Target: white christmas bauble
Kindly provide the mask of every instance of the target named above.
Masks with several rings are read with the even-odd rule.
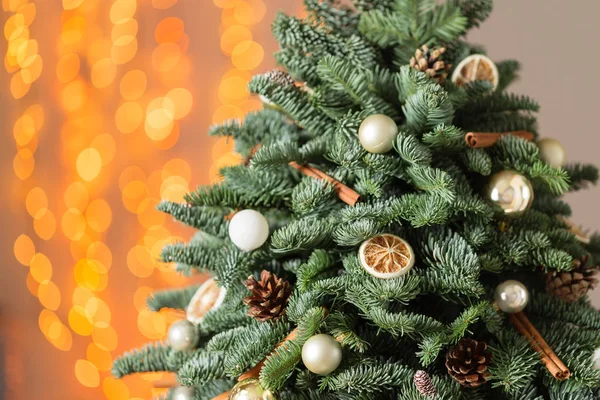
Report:
[[[171,397],[169,397],[173,400],[191,400],[195,399],[195,391],[193,387],[179,386],[172,389],[171,390]]]
[[[394,142],[398,134],[398,128],[393,119],[383,114],[375,114],[364,119],[361,124],[358,131],[358,137],[361,144],[367,152],[380,154],[385,153],[391,150]]]
[[[269,234],[269,226],[265,217],[260,213],[254,210],[247,209],[237,212],[230,221],[229,228],[229,236],[232,242],[240,249],[244,251],[252,251],[262,246],[268,238]]]
[[[341,362],[342,358],[342,350],[340,345],[332,336],[324,334],[318,334],[308,339],[303,346],[302,351],[302,360],[307,369],[316,374],[321,375],[326,375],[337,369]]]
[[[549,138],[545,138],[538,141],[537,144],[540,154],[540,158],[545,162],[555,168],[561,167],[565,164],[566,160],[566,153],[564,148],[560,142],[554,139]]]
[[[529,293],[526,287],[521,282],[514,280],[508,280],[498,285],[495,291],[495,300],[497,305],[503,312],[510,313],[516,313],[522,311],[526,306],[529,300]]]
[[[172,348],[178,351],[183,351],[190,350],[196,347],[199,338],[198,329],[188,320],[185,319],[174,322],[170,327],[168,331],[168,340]]]

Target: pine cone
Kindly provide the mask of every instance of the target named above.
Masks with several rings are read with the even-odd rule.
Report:
[[[586,255],[579,259],[575,259],[573,263],[573,269],[570,271],[557,272],[559,271],[552,271],[546,274],[546,287],[548,292],[561,299],[566,302],[575,302],[587,294],[589,290],[595,288],[598,282],[596,275],[598,271],[598,266],[591,266],[587,265],[590,256]]]
[[[410,67],[418,71],[425,72],[430,77],[436,80],[437,83],[444,84],[452,65],[444,62],[441,58],[447,49],[443,47],[439,48],[435,47],[431,49],[426,45],[423,46],[415,51],[415,56],[412,57],[410,61]]]
[[[286,281],[280,278],[268,271],[264,270],[261,273],[261,280],[257,281],[252,275],[243,284],[251,291],[251,295],[244,298],[244,304],[249,306],[249,315],[260,321],[265,321],[278,318],[284,315],[287,304],[292,291],[291,285]]]
[[[468,387],[476,387],[484,384],[490,375],[487,371],[491,360],[491,353],[487,350],[487,344],[484,342],[479,342],[470,338],[466,338],[460,340],[456,346],[450,349],[446,355],[446,366],[450,375],[463,386]]]
[[[418,370],[414,376],[414,383],[417,389],[422,396],[427,397],[433,397],[437,395],[437,391],[433,383],[431,378],[426,371]]]
[[[291,76],[286,72],[278,69],[274,69],[264,74],[272,82],[280,86],[295,86],[295,83]]]

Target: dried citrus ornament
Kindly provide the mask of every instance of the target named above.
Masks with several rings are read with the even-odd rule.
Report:
[[[494,62],[484,55],[476,54],[468,57],[461,61],[455,69],[452,75],[452,82],[458,86],[462,86],[478,80],[489,81],[495,90],[499,82],[499,72]]]
[[[359,249],[359,257],[362,267],[370,274],[378,278],[385,279],[391,279],[405,274],[414,266],[415,256],[412,247],[404,240],[396,235],[388,234],[382,234],[373,237],[363,242]]]
[[[214,279],[211,278],[205,282],[199,287],[188,305],[186,312],[186,319],[194,324],[197,324],[201,322],[205,314],[210,310],[218,308],[223,302],[226,292],[225,288],[220,288],[217,284]]]

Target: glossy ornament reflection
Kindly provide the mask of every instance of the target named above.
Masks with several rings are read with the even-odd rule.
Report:
[[[525,176],[513,171],[502,171],[493,175],[489,182],[487,190],[487,197],[493,202],[502,208],[507,215],[518,215],[530,208],[534,198],[533,188],[530,182]]]
[[[498,285],[495,291],[495,301],[501,311],[508,313],[516,313],[522,311],[526,306],[529,300],[529,293],[526,287],[520,282],[516,280],[508,280]]]
[[[249,378],[237,383],[231,391],[229,396],[229,400],[277,400],[276,396],[270,391],[265,389],[260,383],[259,379],[255,378]]]

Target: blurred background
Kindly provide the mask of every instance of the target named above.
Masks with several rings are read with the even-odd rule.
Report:
[[[219,167],[239,162],[229,142],[205,136],[209,125],[260,108],[260,102],[248,95],[245,87],[251,75],[275,67],[270,54],[277,48],[270,35],[270,22],[278,10],[301,15],[301,0],[2,0],[4,70],[0,74],[0,122],[2,129],[0,152],[1,223],[4,227],[0,242],[2,269],[0,305],[0,399],[79,399],[140,400],[161,393],[152,383],[166,379],[159,373],[114,380],[109,373],[112,360],[124,351],[164,337],[169,324],[178,317],[168,313],[150,313],[143,305],[151,289],[188,284],[168,267],[155,261],[165,242],[187,239],[191,232],[153,210],[160,198],[181,201],[183,194],[197,186],[217,181]],[[592,71],[600,56],[594,51],[597,34],[595,27],[600,2],[582,2],[575,7],[559,0],[498,0],[494,15],[469,39],[486,45],[491,59],[517,58],[523,64],[521,79],[512,89],[518,93],[527,93],[541,102],[540,133],[561,140],[570,159],[599,163],[596,116],[600,83]],[[568,197],[574,209],[573,221],[588,228],[600,228],[600,214],[596,211],[600,192],[597,188]],[[600,292],[593,301],[600,305]]]

